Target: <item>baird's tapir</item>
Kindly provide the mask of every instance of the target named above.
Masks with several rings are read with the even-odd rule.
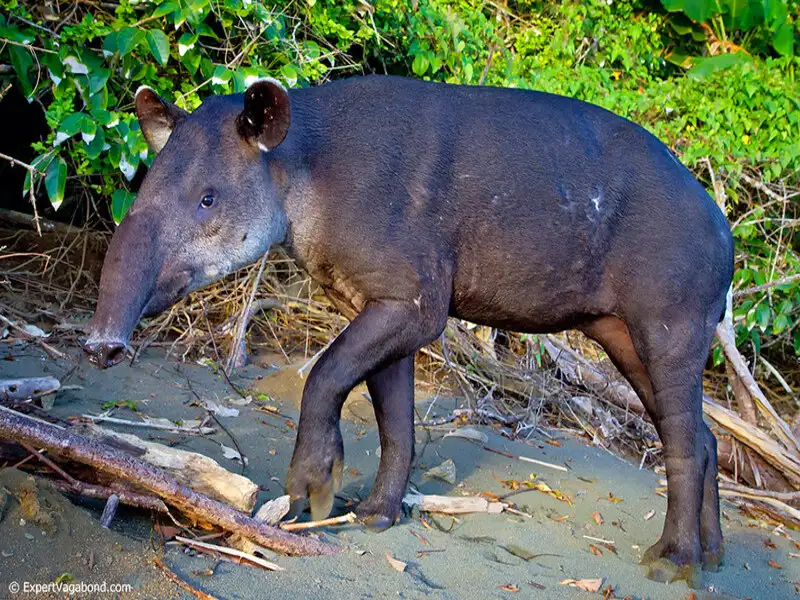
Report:
[[[450,85],[386,76],[366,76],[290,91],[271,78],[255,82],[242,94],[209,97],[191,115],[142,87],[134,102],[141,129],[156,156],[131,209],[113,236],[102,271],[98,304],[84,348],[101,368],[119,362],[139,318],[161,312],[182,297],[260,258],[272,245],[283,245],[351,322],[315,363],[304,387],[297,439],[285,486],[294,499],[309,498],[314,519],[328,515],[344,464],[339,422],[343,401],[354,386],[365,380],[375,407],[382,451],[375,484],[357,510],[365,523],[381,530],[398,520],[414,453],[414,353],[443,334],[448,315],[494,327],[534,334],[576,328],[598,342],[639,395],[662,438],[669,488],[663,537],[643,555],[652,578],[699,580],[699,567],[716,568],[722,559],[715,438],[702,419],[702,374],[733,272],[733,242],[727,220],[701,185],[664,144],[642,128],[599,107],[570,98],[526,90]]]

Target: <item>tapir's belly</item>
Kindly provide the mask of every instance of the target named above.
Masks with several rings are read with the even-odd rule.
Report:
[[[478,223],[464,224],[458,229],[474,233],[460,238],[457,247],[450,312],[454,316],[482,324],[519,331],[534,332],[555,331],[573,327],[590,316],[607,313],[614,308],[607,280],[607,255],[612,235],[604,212],[596,210],[591,196],[587,194],[584,205],[575,207],[562,205],[557,198],[511,201],[504,212],[486,216]]]

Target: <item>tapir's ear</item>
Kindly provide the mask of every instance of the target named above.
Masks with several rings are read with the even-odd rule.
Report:
[[[151,149],[157,154],[163,148],[172,132],[179,121],[188,115],[188,113],[160,97],[150,87],[142,86],[137,91],[135,95],[135,108],[142,132]]]
[[[265,152],[271,151],[284,140],[290,125],[290,104],[288,92],[278,81],[270,78],[255,81],[245,92],[244,109],[237,118],[236,124],[239,134],[249,142]]]

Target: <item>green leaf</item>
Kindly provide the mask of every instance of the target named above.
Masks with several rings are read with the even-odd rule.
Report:
[[[428,58],[422,53],[416,55],[412,65],[412,70],[415,75],[422,77],[426,72],[428,68],[429,64]]]
[[[103,151],[106,140],[105,131],[103,128],[97,128],[94,136],[88,143],[84,142],[86,152],[90,159],[97,159]]]
[[[54,209],[58,210],[63,201],[64,197],[67,169],[66,161],[60,157],[50,163],[45,173],[45,186],[51,203]]]
[[[152,14],[151,17],[155,19],[169,14],[175,11],[181,9],[178,2],[169,1],[162,4],[155,9]]]
[[[71,137],[81,130],[81,125],[85,115],[81,112],[69,114],[62,120],[57,129],[57,132],[62,133],[68,137]]]
[[[788,317],[784,314],[779,314],[775,319],[773,323],[773,334],[778,335],[785,329],[789,326],[790,322]]]
[[[184,33],[178,41],[178,51],[180,56],[183,57],[188,51],[192,49],[197,42],[198,36],[188,33]]]
[[[163,31],[156,29],[152,29],[147,31],[146,37],[149,48],[153,56],[162,66],[166,65],[169,59],[169,41],[166,35]]]
[[[767,329],[771,315],[771,310],[768,304],[764,303],[758,306],[756,310],[756,319],[759,327],[763,330]]]
[[[33,67],[33,59],[30,52],[26,49],[15,45],[7,45],[12,65],[17,75],[17,80],[22,88],[23,93],[28,99],[33,95],[33,87],[29,75],[30,72]]]
[[[700,79],[706,78],[712,74],[725,69],[752,61],[752,58],[743,53],[731,53],[718,55],[706,58],[698,58],[694,59],[695,65],[688,71],[688,76]]]
[[[112,196],[111,208],[112,216],[116,224],[119,225],[132,204],[135,198],[134,194],[125,189],[117,189]]]
[[[143,30],[131,27],[127,27],[117,32],[116,48],[120,55],[124,56],[128,54],[144,39],[146,34]]]
[[[794,33],[793,26],[788,23],[784,23],[775,31],[773,39],[773,46],[777,52],[784,56],[794,56]]]

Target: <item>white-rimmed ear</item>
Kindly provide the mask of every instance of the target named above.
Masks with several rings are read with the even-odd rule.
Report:
[[[288,92],[279,82],[271,78],[265,78],[257,81],[248,87],[245,94],[243,111],[237,117],[236,124],[239,134],[247,141],[265,152],[269,152],[278,146],[284,139],[288,131],[290,123],[290,104]]]
[[[153,89],[146,86],[140,86],[136,92],[135,97],[135,108],[142,132],[151,149],[157,154],[163,148],[172,132],[179,121],[188,115],[188,113],[157,95]]]

